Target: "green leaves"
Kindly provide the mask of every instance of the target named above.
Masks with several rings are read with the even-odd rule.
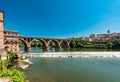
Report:
[[[16,54],[10,51],[6,53],[8,54],[8,60],[0,60],[0,70],[1,68],[0,73],[0,78],[8,78],[13,82],[26,82],[26,79],[24,73],[16,69],[7,69],[7,67],[11,65],[12,67],[14,65],[14,61],[16,58]]]
[[[24,73],[18,70],[14,69],[6,69],[8,70],[0,71],[0,77],[2,78],[7,77],[13,81],[11,82],[25,82],[25,77]]]
[[[52,41],[50,41],[49,44],[50,47],[55,47],[56,46],[54,42]]]
[[[38,40],[34,40],[33,42],[32,40],[31,47],[42,47],[42,42],[41,42]]]
[[[89,38],[84,37],[81,37],[77,38],[72,38],[70,39],[74,41],[74,43],[72,43],[71,42],[70,47],[72,46],[73,48],[92,48],[95,49],[93,48],[101,49],[112,48],[112,44],[110,43],[106,44],[108,43],[93,43],[89,42]],[[73,47],[73,46],[74,46],[75,47]]]
[[[14,53],[10,51],[8,53],[7,51],[8,57],[8,66],[12,66],[14,63],[14,61],[17,57],[18,56]]]
[[[113,44],[113,48],[116,49],[120,49],[120,39],[116,39],[112,42]]]
[[[0,53],[0,61],[2,56]]]
[[[19,43],[19,47],[25,47],[25,43],[21,41]]]
[[[107,41],[107,47],[108,49],[112,49],[113,44],[111,44],[113,43],[109,41],[108,43]]]

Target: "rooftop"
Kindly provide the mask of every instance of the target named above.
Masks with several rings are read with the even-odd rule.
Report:
[[[18,33],[18,31],[12,30],[5,30],[3,31],[10,32],[14,32]]]

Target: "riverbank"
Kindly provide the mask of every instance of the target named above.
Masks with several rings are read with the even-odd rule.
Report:
[[[28,68],[30,64],[32,64],[32,62],[30,62],[30,61],[27,57],[26,59],[20,60],[18,60],[18,65],[17,63],[18,67],[21,67],[19,68],[24,69]]]
[[[120,52],[45,52],[41,53],[25,53],[24,52],[23,57],[120,57]]]

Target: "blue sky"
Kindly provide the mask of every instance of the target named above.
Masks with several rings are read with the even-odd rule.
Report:
[[[20,32],[20,35],[29,36],[46,37],[64,38],[71,37],[88,36],[93,33],[106,33],[108,29],[112,32],[120,32],[120,0],[0,0],[0,9],[5,11],[5,29],[7,29],[16,30]]]

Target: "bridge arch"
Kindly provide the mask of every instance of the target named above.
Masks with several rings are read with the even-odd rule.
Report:
[[[63,40],[60,42],[61,46],[61,47],[68,48],[69,48],[69,42],[67,40]]]
[[[76,45],[75,41],[74,40],[70,40],[69,43],[70,48],[74,48]]]
[[[21,47],[23,48],[21,49],[20,50],[27,52],[28,50],[28,46],[27,42],[23,39],[20,38],[19,41],[19,45],[20,47],[20,42],[21,42],[25,45]]]
[[[25,43],[26,47],[27,46],[27,42],[23,39],[20,38],[19,41],[23,41],[21,42]]]
[[[30,47],[33,41],[38,41],[42,43],[41,48],[42,46],[42,50],[46,50],[47,48],[47,44],[45,40],[41,39],[34,39],[30,41]]]
[[[48,48],[50,44],[50,42],[54,42],[55,46],[55,48],[60,48],[61,46],[60,47],[60,42],[57,40],[49,40],[48,43]]]

